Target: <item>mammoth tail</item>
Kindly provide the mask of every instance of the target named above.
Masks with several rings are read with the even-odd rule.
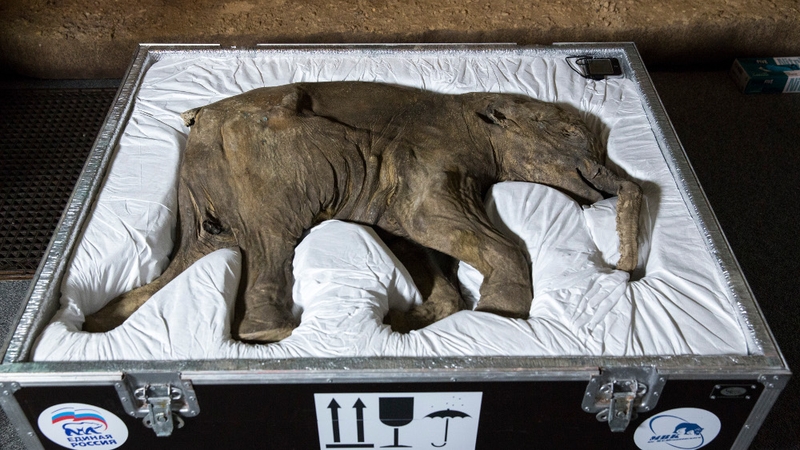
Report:
[[[185,126],[190,127],[195,124],[195,119],[197,115],[202,108],[201,106],[197,108],[191,109],[184,112],[180,115],[183,121]]]

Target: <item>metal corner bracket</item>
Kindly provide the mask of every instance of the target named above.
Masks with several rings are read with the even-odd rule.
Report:
[[[182,380],[179,373],[126,373],[121,380],[114,384],[126,413],[134,417],[142,418],[145,426],[153,429],[157,436],[162,437],[170,436],[175,428],[181,428],[184,424],[183,417],[193,417],[199,414],[200,410],[196,395],[190,380]]]
[[[666,377],[658,374],[655,367],[602,368],[600,374],[592,377],[585,392],[582,403],[582,409],[586,412],[596,414],[597,421],[608,422],[611,432],[624,432],[631,420],[635,419],[639,412],[646,412],[654,409],[666,382]]]
[[[0,382],[0,407],[5,413],[8,419],[14,427],[21,442],[28,449],[42,449],[44,448],[38,438],[25,413],[17,401],[14,395],[22,387],[16,382]]]

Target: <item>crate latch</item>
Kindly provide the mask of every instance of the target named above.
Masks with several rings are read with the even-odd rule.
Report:
[[[123,406],[127,413],[134,417],[142,418],[145,426],[153,429],[157,436],[162,437],[170,436],[175,428],[181,428],[184,424],[183,417],[192,417],[199,414],[199,405],[191,382],[187,380],[182,380],[179,373],[138,373],[134,374],[124,374],[123,379],[114,384]]]
[[[598,421],[607,422],[612,432],[623,432],[628,426],[631,420],[635,419],[639,412],[646,412],[654,409],[667,379],[663,376],[659,375],[654,367],[637,368],[622,368],[602,369],[600,374],[592,377],[587,387],[582,404],[582,409],[586,412],[595,413]]]

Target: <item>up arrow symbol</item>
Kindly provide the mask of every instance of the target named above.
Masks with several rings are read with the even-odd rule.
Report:
[[[333,431],[333,439],[335,443],[340,443],[340,434],[339,425],[338,410],[340,406],[333,398],[327,407],[331,410],[331,415]]]
[[[357,441],[360,443],[364,442],[364,429],[363,408],[367,408],[359,397],[353,407],[356,409],[357,438]]]

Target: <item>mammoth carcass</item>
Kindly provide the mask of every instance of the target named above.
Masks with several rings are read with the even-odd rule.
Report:
[[[641,188],[604,167],[605,149],[578,116],[559,107],[520,95],[489,93],[449,95],[405,87],[367,82],[302,83],[258,89],[183,113],[182,118],[191,129],[181,164],[178,192],[179,216],[179,241],[167,270],[153,282],[118,297],[85,321],[85,331],[106,331],[119,325],[160,288],[200,258],[220,248],[239,247],[243,256],[243,271],[232,331],[238,339],[265,343],[285,338],[298,325],[291,311],[292,261],[295,247],[306,230],[328,218],[372,225],[406,265],[426,299],[423,304],[390,320],[397,329],[423,327],[464,307],[452,276],[453,260],[468,262],[484,276],[477,310],[527,319],[533,297],[530,266],[525,251],[492,226],[483,209],[483,196],[491,185],[503,181],[528,181],[558,188],[584,204],[602,199],[602,193],[618,196],[617,227],[620,243],[619,270],[633,270],[637,262],[637,238]]]

